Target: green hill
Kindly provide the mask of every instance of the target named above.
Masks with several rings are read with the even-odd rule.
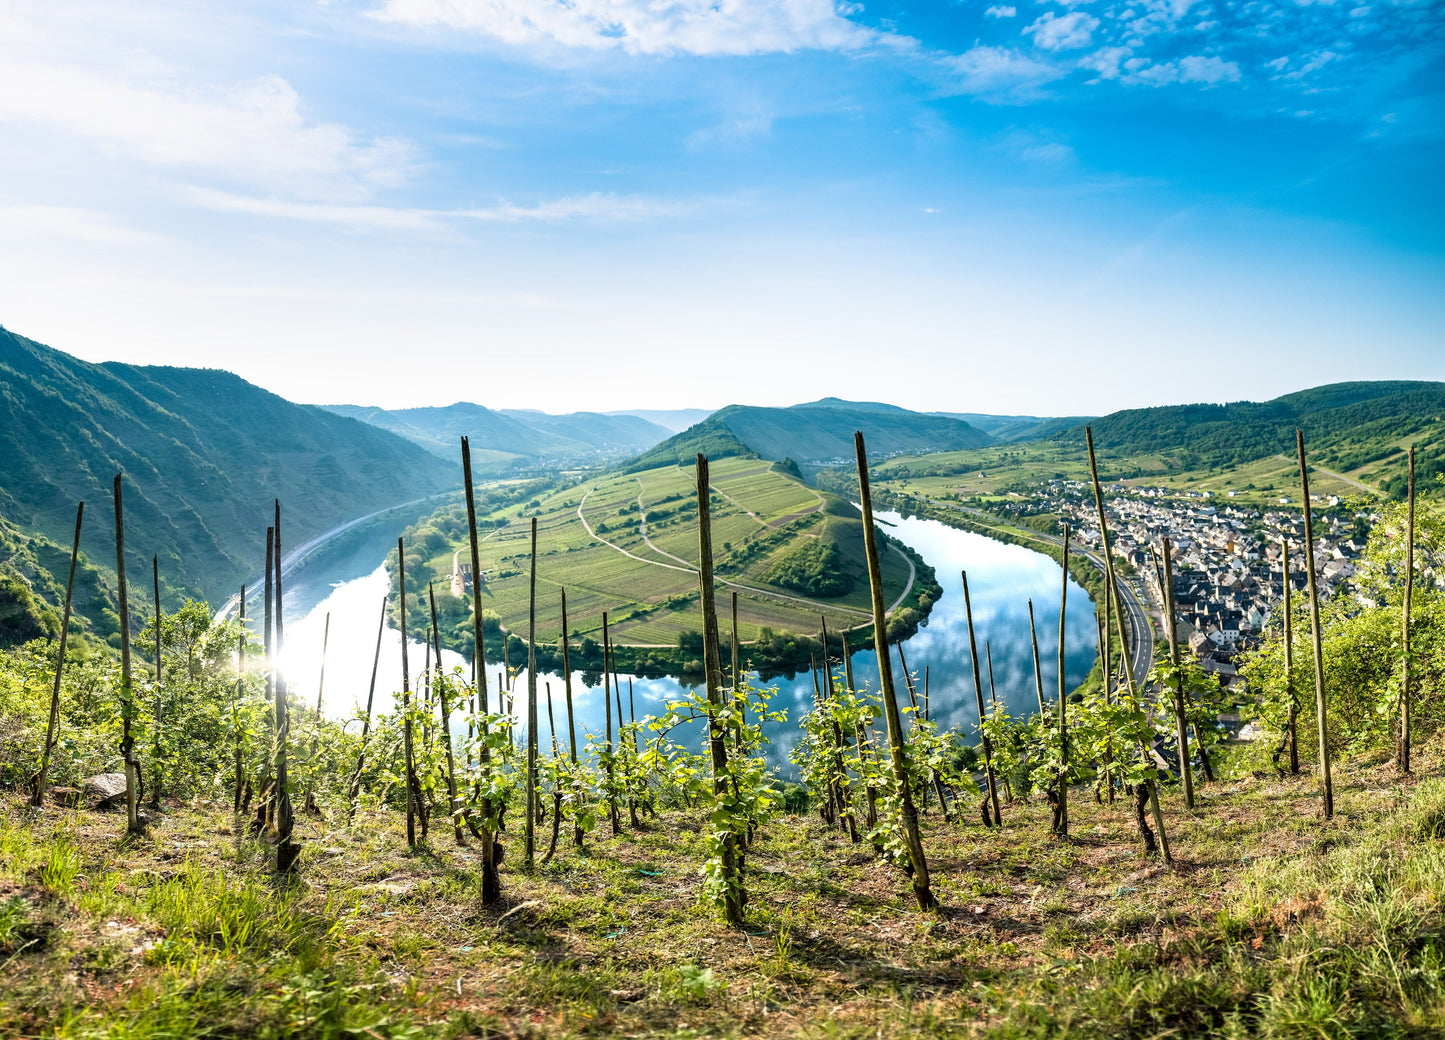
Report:
[[[125,473],[128,568],[136,582],[149,577],[151,554],[159,555],[163,581],[171,593],[218,599],[261,570],[272,497],[282,499],[290,547],[355,516],[436,493],[459,483],[459,469],[421,451],[396,436],[314,407],[294,404],[223,371],[114,364],[90,364],[0,328],[0,515],[10,522],[8,537],[18,545],[30,534],[41,534],[68,552],[77,500],[87,501],[83,549],[90,560],[108,570],[113,561],[112,479],[117,470]],[[27,578],[48,599],[55,589],[44,577]],[[54,555],[41,540],[31,550]]]
[[[991,440],[987,434],[956,418],[919,413],[889,405],[829,398],[784,409],[733,405],[712,414],[709,418],[648,451],[630,463],[629,469],[638,470],[669,464],[686,464],[700,451],[712,457],[755,456],[779,461],[789,457],[803,464],[826,465],[853,459],[853,432],[862,430],[873,457],[885,457],[905,453],[918,454],[986,446]]]
[[[1423,484],[1431,484],[1445,466],[1438,448],[1445,440],[1445,383],[1417,381],[1380,381],[1330,384],[1286,395],[1268,401],[1168,406],[1118,411],[1091,422],[1096,442],[1113,454],[1176,453],[1187,467],[1231,466],[1276,454],[1294,455],[1296,428],[1302,429],[1316,462],[1345,472],[1379,464],[1370,477],[1392,495],[1403,491],[1403,444],[1413,441],[1421,448],[1418,472]],[[1083,440],[1082,425],[1061,436],[1066,441]]]
[[[388,410],[379,407],[344,405],[323,406],[329,411],[353,418],[397,434],[450,461],[456,453],[459,436],[468,436],[482,451],[473,450],[477,464],[505,464],[516,459],[540,459],[560,461],[592,461],[636,454],[671,436],[671,430],[637,416],[581,412],[556,415],[532,410],[496,410],[472,403],[460,402],[447,406]]]

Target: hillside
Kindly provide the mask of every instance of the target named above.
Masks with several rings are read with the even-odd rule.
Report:
[[[704,420],[712,413],[712,409],[688,408],[686,409],[635,409],[610,411],[604,414],[616,416],[629,415],[643,419],[663,427],[671,433],[678,433]]]
[[[397,434],[443,458],[453,459],[460,436],[471,437],[475,464],[505,464],[517,459],[567,461],[592,461],[642,452],[670,436],[672,430],[634,415],[580,412],[555,415],[533,410],[491,409],[472,403],[460,402],[447,406],[388,410],[374,406],[328,405],[323,408]]]
[[[570,633],[600,639],[602,610],[609,611],[613,640],[635,646],[676,646],[679,636],[698,628],[697,530],[693,467],[662,466],[639,472],[600,477],[479,518],[484,607],[512,631],[525,631],[527,620],[531,516],[539,518],[537,621],[540,641],[552,645],[561,630],[560,589],[568,589]],[[714,559],[721,596],[738,591],[741,638],[754,641],[763,630],[815,633],[822,613],[834,631],[871,621],[861,516],[848,501],[810,488],[777,466],[760,460],[724,457],[712,463]],[[450,504],[407,533],[408,588],[419,590],[436,580],[444,641],[469,654],[471,630],[469,601],[450,594],[454,560],[467,560],[465,511]],[[886,551],[883,560],[888,603],[895,603],[909,585],[910,563],[901,551]],[[420,600],[412,601],[413,626],[427,622]],[[914,597],[932,581],[919,570]]]
[[[707,419],[641,455],[629,465],[632,470],[686,462],[702,451],[713,458],[729,455],[753,455],[772,460],[793,459],[803,464],[825,465],[853,458],[854,431],[862,430],[873,458],[980,447],[992,443],[985,433],[958,419],[914,412],[891,405],[826,399],[781,409],[734,405],[716,411]]]
[[[224,371],[89,363],[0,328],[0,513],[20,531],[43,534],[69,552],[77,500],[88,503],[82,547],[91,561],[108,571],[113,564],[112,477],[125,472],[128,566],[135,581],[149,576],[151,554],[159,555],[163,582],[172,593],[219,598],[261,570],[271,498],[282,499],[291,547],[359,514],[440,492],[458,482],[458,469],[390,434],[315,407],[293,404]]]
[[[1439,421],[1445,414],[1445,383],[1416,381],[1380,381],[1330,384],[1278,397],[1270,401],[1166,406],[1115,412],[1092,422],[1095,440],[1115,454],[1134,455],[1168,452],[1181,453],[1184,466],[1192,468],[1232,466],[1277,454],[1294,456],[1296,428],[1302,429],[1313,454],[1321,464],[1343,471],[1354,471],[1380,463],[1367,477],[1394,495],[1403,491],[1403,443],[1416,440],[1421,450],[1419,474],[1422,485],[1430,485],[1445,464],[1436,448],[1445,432]],[[1062,436],[1067,441],[1081,441],[1084,430],[1080,425]]]

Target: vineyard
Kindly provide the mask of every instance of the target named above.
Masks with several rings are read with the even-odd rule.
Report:
[[[1266,643],[1246,662],[1255,739],[1229,740],[1220,688],[1172,638],[1172,610],[1148,681],[1134,679],[1091,432],[1086,448],[1106,566],[1098,610],[1099,661],[1083,687],[1044,689],[1042,655],[1063,655],[1063,603],[1031,603],[1036,709],[1014,718],[993,695],[991,657],[968,635],[978,726],[943,730],[932,717],[927,686],[888,643],[890,596],[862,433],[856,436],[861,582],[850,608],[871,623],[879,674],[853,675],[848,634],[822,624],[812,670],[815,696],[789,754],[797,784],[768,769],[764,723],[782,721],[770,687],[752,679],[723,562],[748,525],[795,516],[791,501],[741,508],[748,463],[730,460],[718,482],[702,454],[671,502],[676,526],[627,530],[625,545],[677,561],[700,638],[703,682],[655,715],[639,715],[611,654],[616,633],[606,612],[597,627],[606,727],[586,733],[574,723],[567,552],[545,548],[558,531],[535,515],[504,527],[479,524],[467,442],[465,540],[456,552],[481,576],[488,531],[507,531],[508,628],[526,642],[531,668],[444,668],[436,589],[421,587],[404,541],[394,557],[404,660],[394,707],[337,724],[302,702],[273,665],[285,644],[281,503],[268,530],[265,586],[238,610],[262,635],[195,602],[174,613],[132,610],[124,569],[123,477],[113,485],[121,643],[118,662],[102,651],[66,655],[65,634],[6,653],[0,675],[0,780],[10,788],[0,826],[1,1029],[12,1035],[109,1036],[976,1035],[1105,1037],[1435,1035],[1445,1024],[1440,906],[1445,895],[1445,790],[1435,738],[1442,710],[1445,526],[1408,501],[1381,511],[1364,563],[1369,602],[1324,602],[1316,593],[1305,438],[1297,442],[1310,588],[1274,616]],[[556,682],[535,668],[544,621],[563,662]],[[468,587],[473,646],[484,647],[483,581]],[[631,476],[599,497],[613,518],[639,493]],[[578,490],[551,510],[587,513]],[[407,626],[427,650],[408,660]],[[555,738],[539,747],[541,712]],[[1065,529],[1063,600],[1071,558]]]

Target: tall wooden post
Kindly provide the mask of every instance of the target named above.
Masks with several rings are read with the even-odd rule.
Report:
[[[446,678],[442,662],[434,587],[429,585],[429,597],[432,622],[433,644],[433,658],[435,662],[435,677],[433,685],[438,697],[441,721],[441,735],[446,759],[449,815],[453,826],[455,840],[458,846],[465,846],[465,840],[463,835],[450,725],[450,703]]]
[[[238,616],[239,629],[236,660],[236,682],[233,694],[232,731],[234,758],[234,814],[239,817],[242,810],[244,781],[243,754],[243,729],[240,719],[240,708],[244,687],[246,635],[246,596],[247,586],[242,584],[240,594]]]
[[[698,515],[700,596],[703,616],[704,659],[706,691],[709,709],[709,735],[715,796],[721,803],[726,797],[729,785],[726,734],[716,715],[722,706],[722,670],[719,647],[719,630],[715,601],[710,513],[710,487],[708,458],[700,452],[696,457],[696,488]],[[724,913],[729,926],[742,927],[745,895],[737,836],[730,831],[723,837],[722,868],[724,887]]]
[[[1086,426],[1086,441],[1100,530],[1109,602],[1114,609],[1126,688],[1132,707],[1139,708],[1139,702],[1126,634],[1122,602],[1113,604],[1117,586],[1105,511],[1103,505],[1102,488],[1098,475],[1091,428]],[[1158,835],[1161,853],[1166,863],[1172,863],[1172,856],[1159,802],[1156,782],[1152,777],[1145,782],[1149,801]],[[1141,740],[1139,751],[1145,769],[1154,769],[1149,752]],[[1148,837],[1141,808],[1136,801],[1136,816],[1147,845]]]
[[[490,750],[485,741],[488,726],[485,720],[490,711],[485,661],[483,610],[480,595],[481,574],[474,490],[468,437],[461,437],[461,446],[472,570],[472,606],[474,639],[473,666],[478,700],[483,719],[481,726],[483,740],[479,742],[478,751],[479,767],[485,770],[490,762]],[[481,901],[485,906],[501,899],[501,890],[496,853],[494,814],[490,806],[480,832],[482,844],[482,884]]]
[[[1415,472],[1415,448],[1413,444],[1409,450],[1408,505],[1406,544],[1405,582],[1402,615],[1402,665],[1400,703],[1400,728],[1398,741],[1397,766],[1400,773],[1409,773],[1411,769],[1411,737],[1410,730],[1412,706],[1410,692],[1411,619],[1414,563],[1416,489]]]
[[[155,667],[155,688],[153,700],[154,723],[153,746],[152,786],[150,808],[153,812],[160,813],[163,782],[162,722],[162,696],[163,684],[162,661],[163,652],[162,633],[162,615],[159,596],[158,555],[153,555],[154,621]]]
[[[405,582],[404,544],[402,538],[398,538],[398,560],[400,624],[402,659],[404,768],[406,793],[406,830],[408,847],[416,847],[416,817],[421,807],[417,804],[417,783],[414,770],[413,733],[409,679],[408,648],[406,617],[407,607]]]
[[[60,693],[68,639],[68,630],[72,609],[73,590],[84,507],[82,500],[77,509],[75,532],[63,611],[62,624],[45,741],[43,747],[40,767],[32,782],[31,805],[37,808],[43,806],[48,787],[48,774],[52,757],[58,738]]]
[[[1069,752],[1066,715],[1067,696],[1066,687],[1065,658],[1066,613],[1069,570],[1069,552],[1070,528],[1066,522],[1063,532],[1061,598],[1057,660],[1058,713],[1058,730],[1062,763],[1057,792],[1059,800],[1057,825],[1054,831],[1061,836],[1067,836],[1068,828]]]
[[[265,709],[263,715],[269,734],[260,787],[262,797],[252,829],[257,834],[270,829],[274,821],[275,793],[273,773],[276,735],[274,727],[275,663],[273,653],[274,580],[275,572],[273,561],[275,538],[275,527],[268,526],[266,534],[263,623],[263,670]]]
[[[1305,532],[1305,552],[1313,644],[1320,762],[1323,788],[1323,811],[1325,819],[1331,819],[1334,812],[1330,752],[1328,744],[1327,721],[1327,702],[1324,682],[1322,636],[1313,542],[1312,517],[1305,450],[1302,430],[1297,428],[1297,451],[1300,470]]]
[[[117,472],[113,484],[116,540],[118,596],[118,615],[122,644],[122,678],[121,695],[123,723],[121,749],[126,778],[127,827],[130,834],[139,833],[143,828],[138,812],[139,765],[134,750],[134,738],[132,727],[135,711],[130,644],[130,634],[127,585],[125,575],[122,487],[122,475]]]
[[[524,831],[524,867],[530,871],[535,865],[535,828],[537,804],[537,737],[538,715],[536,668],[536,585],[538,528],[536,516],[531,518],[530,551],[528,655],[528,682],[527,686],[528,706],[527,768],[526,789],[526,823]]]
[[[1281,538],[1283,587],[1285,681],[1288,700],[1287,735],[1291,775],[1297,775],[1299,771],[1297,728],[1298,705],[1294,681],[1292,615],[1292,589],[1288,543],[1287,539]]]
[[[1169,538],[1165,536],[1162,541],[1163,549],[1164,593],[1171,665],[1175,674],[1176,741],[1186,806],[1193,810],[1195,802],[1187,733],[1187,703],[1177,635],[1175,602],[1172,580],[1172,552]]]
[[[971,663],[985,764],[986,792],[992,811],[992,826],[1001,826],[1001,816],[996,777],[992,764],[992,746],[989,738],[982,728],[987,716],[982,690],[982,679],[971,612],[971,602],[966,571],[961,572],[969,640]]]
[[[361,778],[365,765],[365,756],[371,721],[374,695],[379,667],[379,656],[385,624],[388,596],[384,593],[375,646],[374,656],[357,762],[352,778],[349,791],[348,823],[354,818],[355,804],[360,788]]]
[[[1043,688],[1040,656],[1032,601],[1030,597],[1027,602],[1030,624],[1031,642],[1036,684],[1036,690],[1039,716],[1042,720],[1046,714],[1046,709]]]
[[[293,872],[301,847],[293,841],[294,819],[288,786],[289,697],[284,668],[284,605],[283,586],[281,509],[277,498],[274,505],[275,519],[275,549],[274,556],[275,578],[275,648],[277,661],[276,678],[276,720],[277,742],[276,777],[277,804],[276,815],[277,867],[279,873]]]
[[[602,617],[603,631],[603,668],[605,716],[605,734],[607,757],[606,773],[609,789],[607,799],[610,823],[613,835],[617,836],[621,830],[619,810],[614,790],[611,790],[615,772],[613,759],[614,753],[611,696],[611,677],[610,670],[611,650],[608,614],[605,610]]]
[[[903,829],[912,867],[912,887],[920,909],[930,909],[937,905],[931,889],[928,867],[920,836],[917,815],[908,778],[905,741],[894,686],[887,634],[887,620],[881,567],[871,501],[867,456],[863,434],[859,430],[855,434],[855,451],[859,477],[866,555],[870,581],[875,647],[880,677],[880,689],[890,744],[891,761],[901,807]]]

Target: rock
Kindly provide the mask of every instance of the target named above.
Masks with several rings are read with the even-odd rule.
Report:
[[[86,778],[83,783],[84,799],[92,810],[106,810],[114,808],[124,801],[126,794],[126,775],[122,772],[100,774]]]
[[[69,808],[79,808],[83,803],[84,794],[79,788],[64,786],[50,787],[49,796],[57,806]]]

